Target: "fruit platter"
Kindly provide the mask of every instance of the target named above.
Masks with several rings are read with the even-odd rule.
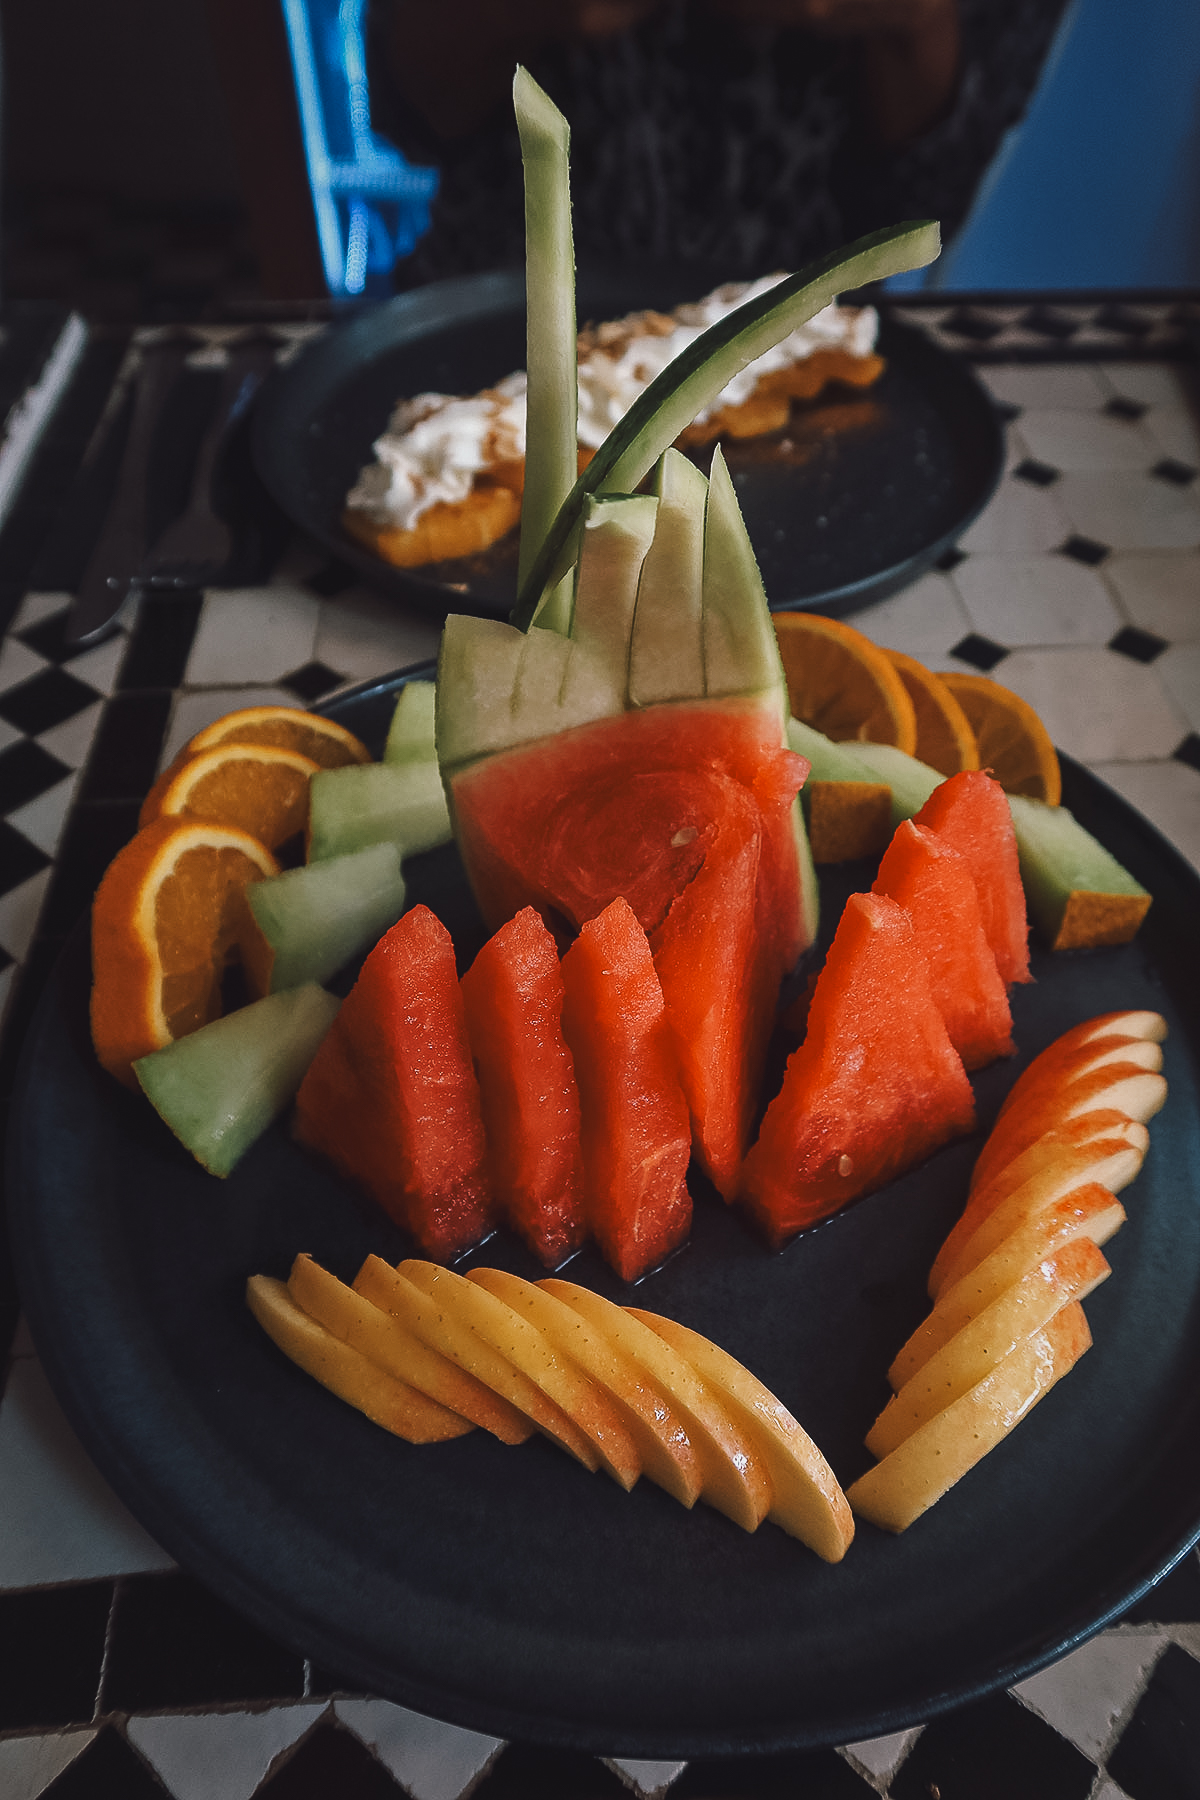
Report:
[[[516,606],[510,622],[452,615],[438,662],[341,695],[319,716],[271,706],[228,715],[190,741],[155,784],[50,986],[25,1049],[10,1172],[24,1300],[48,1374],[97,1464],[165,1548],[261,1625],[359,1686],[481,1731],[633,1757],[842,1744],[895,1730],[1021,1678],[1118,1615],[1200,1536],[1196,876],[1136,814],[1054,750],[1030,709],[991,683],[935,676],[821,616],[771,613],[721,449],[705,475],[670,446],[728,379],[835,292],[934,255],[935,227],[897,227],[756,297],[683,352],[577,473],[563,121],[520,75],[516,91],[531,186],[529,438]]]

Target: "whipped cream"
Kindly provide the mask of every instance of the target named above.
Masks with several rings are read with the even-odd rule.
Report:
[[[346,504],[382,527],[410,530],[435,503],[465,500],[480,472],[525,456],[526,374],[522,370],[469,399],[429,393],[399,402],[373,448],[376,460],[362,470]],[[647,312],[584,330],[579,337],[578,440],[594,451],[654,378],[708,327],[786,278],[776,273],[754,283],[727,283],[698,302],[682,305],[670,314]],[[845,307],[833,302],[736,375],[698,418],[699,422],[749,399],[761,378],[803,360],[818,350],[837,349],[860,358],[872,353],[879,327],[876,309]]]

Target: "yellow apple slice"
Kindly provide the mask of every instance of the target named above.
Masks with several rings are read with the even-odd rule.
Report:
[[[1026,1092],[1039,1086],[1048,1074],[1075,1066],[1080,1056],[1099,1044],[1119,1040],[1129,1043],[1140,1041],[1161,1044],[1167,1036],[1166,1020],[1158,1013],[1142,1009],[1102,1015],[1073,1027],[1056,1039],[1031,1062],[1010,1091],[1000,1110],[1002,1114]]]
[[[1124,1136],[1099,1139],[1077,1152],[1048,1157],[1024,1182],[1006,1191],[992,1204],[992,1195],[984,1191],[968,1200],[968,1206],[941,1247],[930,1272],[928,1291],[934,1298],[978,1264],[1013,1231],[1078,1188],[1094,1181],[1114,1194],[1122,1190],[1138,1174],[1145,1156],[1144,1146]]]
[[[527,1416],[537,1429],[567,1450],[593,1472],[599,1465],[599,1457],[590,1441],[540,1387],[455,1315],[374,1254],[366,1259],[353,1284],[354,1291],[399,1319],[407,1330],[490,1388]]]
[[[387,1372],[320,1325],[296,1304],[283,1281],[263,1276],[253,1276],[248,1279],[246,1295],[249,1308],[265,1331],[288,1357],[323,1386],[383,1428],[409,1442],[419,1444],[445,1441],[473,1430],[471,1423]]]
[[[555,1345],[523,1314],[515,1311],[496,1295],[451,1270],[418,1259],[401,1263],[397,1271],[533,1382],[572,1424],[603,1468],[628,1492],[641,1474],[641,1464],[633,1439],[605,1390],[589,1378],[571,1358],[560,1355]]]
[[[1042,1330],[1023,1340],[987,1377],[916,1431],[847,1490],[848,1501],[857,1515],[888,1531],[902,1532],[925,1512],[990,1451],[998,1445],[1092,1344],[1081,1305],[1074,1301],[1061,1309]]]
[[[666,1389],[682,1420],[700,1461],[702,1472],[701,1498],[748,1531],[753,1531],[767,1514],[771,1503],[771,1484],[763,1459],[720,1401],[684,1359],[636,1317],[598,1294],[553,1277],[537,1284],[575,1310]]]
[[[929,1358],[893,1396],[867,1435],[865,1446],[881,1459],[945,1408],[973,1388],[1025,1339],[1044,1327],[1067,1303],[1082,1300],[1111,1273],[1102,1251],[1088,1238],[1078,1239],[1035,1264]]]
[[[534,1428],[526,1415],[440,1353],[431,1349],[394,1317],[333,1276],[309,1256],[297,1255],[287,1285],[292,1299],[314,1320],[388,1373],[405,1382],[511,1445],[530,1438]]]
[[[1126,1219],[1124,1208],[1110,1191],[1094,1182],[1078,1189],[1019,1226],[1001,1245],[951,1287],[943,1288],[932,1311],[899,1351],[887,1374],[894,1391],[899,1391],[932,1355],[1018,1281],[1034,1265],[1076,1239],[1086,1237],[1099,1246],[1107,1241]]]
[[[770,1476],[772,1498],[768,1518],[830,1563],[840,1561],[854,1536],[853,1516],[838,1481],[820,1450],[784,1405],[748,1369],[715,1343],[680,1323],[635,1307],[627,1310],[677,1351],[721,1398],[758,1447]]]
[[[702,1469],[686,1430],[663,1387],[653,1382],[646,1373],[582,1316],[532,1282],[498,1269],[473,1269],[466,1278],[501,1299],[515,1311],[521,1312],[563,1356],[575,1362],[593,1381],[603,1387],[621,1415],[635,1443],[644,1475],[690,1510],[701,1494]]]
[[[1118,1061],[1037,1094],[1030,1104],[1014,1111],[996,1123],[975,1165],[972,1185],[980,1185],[1050,1128],[1089,1112],[1109,1108],[1144,1124],[1159,1111],[1166,1097],[1167,1085],[1163,1076],[1129,1061]]]

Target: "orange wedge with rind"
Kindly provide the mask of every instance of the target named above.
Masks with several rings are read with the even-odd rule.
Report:
[[[92,914],[93,982],[91,1008],[92,1039],[101,1064],[129,1087],[138,1087],[131,1063],[221,1015],[221,978],[236,941],[242,891],[248,883],[279,873],[277,860],[263,844],[242,829],[165,817],[138,832],[111,863],[96,894]]]
[[[976,736],[966,713],[943,679],[914,658],[893,648],[884,652],[898,673],[914,705],[917,733],[914,753],[918,760],[947,777],[980,768]]]
[[[310,780],[321,766],[311,757],[271,745],[230,742],[213,746],[172,765],[150,790],[138,820],[143,827],[162,817],[180,817],[242,829],[273,850],[305,830],[308,820]]]
[[[983,675],[946,671],[940,677],[966,715],[976,738],[980,767],[989,771],[1006,791],[1057,806],[1061,799],[1061,775],[1057,754],[1049,734],[1035,709],[1017,693]]]
[[[175,759],[176,765],[191,756],[225,743],[258,744],[293,751],[310,758],[325,769],[372,761],[370,752],[356,735],[334,720],[294,707],[279,705],[262,705],[238,710],[226,714],[194,735]]]
[[[837,742],[860,741],[892,745],[911,755],[915,753],[918,727],[912,700],[889,655],[858,630],[837,619],[804,612],[776,612],[773,621],[787,683],[792,715]]]

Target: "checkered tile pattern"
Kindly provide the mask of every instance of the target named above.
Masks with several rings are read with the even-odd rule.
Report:
[[[274,1645],[175,1567],[100,1480],[59,1412],[28,1337],[18,1326],[0,1406],[0,1794],[95,1800],[114,1794],[188,1800],[366,1800],[398,1794],[425,1800],[598,1800],[630,1794],[704,1800],[805,1796],[961,1800],[1171,1800],[1200,1793],[1200,1557],[1195,1551],[1118,1625],[1018,1688],[896,1737],[812,1753],[683,1765],[621,1762],[505,1744],[413,1715]],[[872,637],[940,668],[985,669],[1033,702],[1059,744],[1137,804],[1200,868],[1200,436],[1186,348],[1200,312],[1187,301],[1039,305],[932,301],[903,308],[945,343],[975,356],[1009,433],[1008,467],[993,502],[936,570],[853,620]],[[40,980],[121,842],[156,771],[193,732],[231,707],[273,700],[313,702],[340,687],[433,654],[436,626],[376,595],[302,539],[292,539],[249,587],[143,597],[106,644],[74,655],[64,645],[65,587],[25,582],[0,653],[0,1097],[9,1093],[15,1056]],[[35,468],[20,506],[48,512]]]

